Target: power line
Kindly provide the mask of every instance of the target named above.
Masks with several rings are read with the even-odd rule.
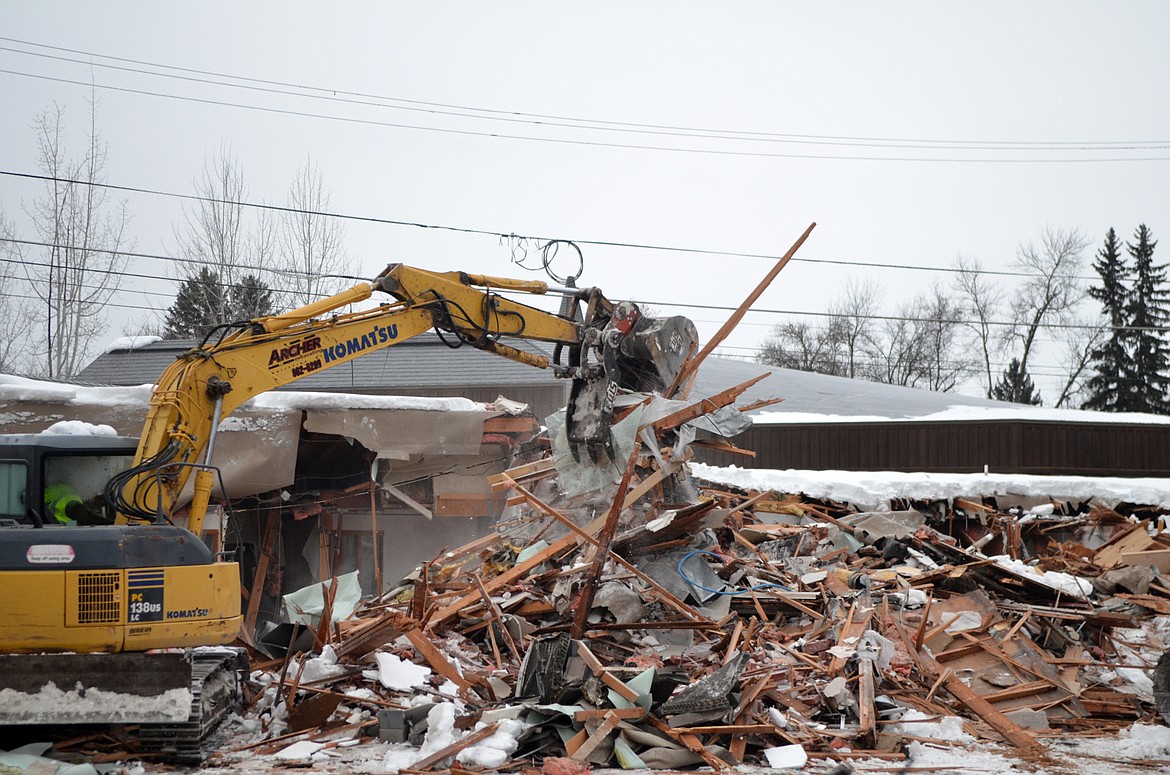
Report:
[[[1038,364],[1028,363],[1028,373],[1034,376],[1057,377],[1068,375],[1062,371],[1037,371],[1041,370],[1060,370],[1064,368],[1061,364]],[[730,350],[758,354],[763,352],[763,348],[742,346],[722,345],[715,351]],[[871,357],[855,358],[852,363],[868,365],[882,365],[884,362],[877,358]],[[992,361],[990,365],[994,368],[1007,368],[1011,363],[1004,361]],[[941,361],[947,368],[963,364],[959,361],[951,360],[949,361]],[[743,356],[731,356],[735,357],[745,357]],[[765,366],[770,364],[759,364]]]
[[[848,316],[866,320],[966,325],[980,325],[980,321],[870,314]],[[726,312],[736,310],[734,306],[691,303],[661,300],[631,299],[637,304],[661,308],[666,307],[689,309],[699,309]],[[1114,328],[1102,325],[1052,323],[1045,328],[1075,330],[1115,330],[1163,332],[1170,329],[1165,326],[1139,327],[1122,326]],[[96,248],[86,248],[91,252],[112,254],[120,257],[153,259],[193,264],[204,264],[196,259],[188,259],[159,254],[151,254]],[[832,318],[843,316],[834,312],[781,309],[751,308],[750,312],[759,314]],[[7,237],[0,237],[0,242],[59,249],[81,250],[76,246]],[[138,273],[132,273],[110,269],[93,269],[87,271],[146,279],[181,282],[171,277]],[[998,327],[1010,327],[1018,324],[1008,321],[986,321],[986,325]],[[10,259],[0,257],[0,261],[30,265],[40,265],[21,259]],[[268,268],[237,265],[241,268],[270,272]],[[363,280],[363,278],[344,276],[330,276],[339,279]],[[231,284],[220,284],[225,287]]]
[[[745,326],[764,327],[771,329],[776,327],[777,323],[762,321],[751,321],[743,318],[738,324],[739,327]],[[692,317],[691,321],[696,324],[703,324],[719,326],[726,322],[725,320],[702,319]],[[1041,336],[1037,336],[1034,341],[1045,344],[1061,344],[1066,340],[1049,338]],[[897,318],[898,321],[911,322],[916,322],[921,319],[915,318],[903,318]],[[965,327],[971,327],[972,323],[965,323],[960,321],[959,324]],[[738,348],[757,350],[761,348]],[[1101,326],[1106,329],[1109,327]],[[749,310],[750,313],[755,310]]]
[[[108,254],[115,257],[130,258],[160,259],[203,266],[207,262],[168,256],[162,256],[99,248],[74,246],[4,237],[0,237],[0,242],[5,242],[30,246]],[[174,278],[166,276],[138,273],[99,267],[86,267],[83,272],[111,276],[164,281],[174,283],[182,283],[191,278]],[[174,294],[140,289],[123,289],[119,287],[115,292],[137,293],[147,296],[173,298]],[[44,267],[42,263],[21,258],[17,259],[0,256],[0,262],[22,265],[28,267]],[[279,294],[303,293],[303,289],[292,289],[278,286],[268,288]],[[208,284],[224,289],[235,288],[237,284],[217,280]],[[31,283],[43,283],[51,285],[52,281],[48,278],[31,278],[25,278]],[[82,286],[86,290],[97,290],[100,286]],[[259,268],[266,274],[272,274],[273,270],[266,268]],[[248,269],[247,265],[233,264],[235,268]],[[140,309],[151,310],[147,306]],[[323,296],[319,293],[315,293],[319,297]]]
[[[254,209],[290,214],[310,215],[364,223],[417,228],[514,240],[539,242],[555,239],[550,237],[517,234],[506,232],[392,219],[324,211],[307,210],[284,206],[235,200],[228,200],[196,194],[185,194],[132,186],[118,185],[95,181],[75,180],[46,175],[0,170],[0,175],[38,181],[88,185],[126,193],[143,194],[215,204],[237,205]],[[1011,277],[1031,277],[1030,273],[1021,271],[978,269],[960,269],[956,267],[926,266],[888,262],[809,258],[794,256],[792,262],[799,263],[912,271],[939,272],[951,274],[967,273],[981,275]],[[776,261],[780,256],[754,253],[580,238],[557,238],[579,244],[600,247],[646,250],[702,256],[727,257]],[[1089,276],[1071,276],[1075,279],[1094,280]]]
[[[0,73],[22,77],[131,94],[281,115],[444,134],[612,149],[655,151],[691,154],[756,158],[777,158],[828,161],[872,161],[997,164],[1029,164],[1052,163],[1060,164],[1170,161],[1170,156],[1056,158],[962,158],[895,156],[874,156],[788,153],[683,147],[520,135],[400,123],[263,106],[103,84],[6,69],[0,69]]]
[[[834,312],[769,309],[752,307],[748,312],[830,318],[846,317],[866,320],[944,324],[949,323],[968,326],[984,324],[997,327],[1011,327],[1020,325],[1009,321],[951,320],[936,318],[870,314],[866,315],[842,315]],[[1110,330],[1163,332],[1170,331],[1169,326],[1134,327],[1065,323],[1044,324],[1044,328],[1072,330]],[[632,299],[635,304],[657,306],[666,306],[682,308],[726,311],[736,308],[727,306]]]
[[[305,85],[174,66],[42,44],[0,36],[0,40],[91,57],[87,60],[1,46],[0,51],[106,69],[215,86],[370,107],[539,126],[705,139],[728,139],[740,141],[854,147],[910,149],[1058,151],[1081,150],[1162,150],[1170,148],[1170,141],[994,141],[851,137],[731,130],[610,121],[499,110],[421,101]],[[149,67],[177,71],[170,73],[92,61],[93,57]],[[244,83],[215,80],[227,78]],[[188,73],[209,78],[175,74]]]
[[[87,247],[35,240],[20,239],[13,237],[0,237],[0,242],[7,242],[27,246],[101,253],[120,258],[137,258],[164,261],[195,266],[206,266],[209,262],[164,254],[155,254],[104,248]],[[294,270],[274,270],[272,267],[233,262],[232,267],[268,274],[308,275]],[[181,282],[188,278],[176,278],[168,276],[114,272],[124,276],[175,282]],[[369,278],[347,275],[321,275],[327,279],[341,279],[357,281],[364,281]],[[35,262],[19,261],[18,263],[33,265],[40,265]],[[110,270],[95,270],[107,274]],[[10,259],[0,260],[15,261]]]

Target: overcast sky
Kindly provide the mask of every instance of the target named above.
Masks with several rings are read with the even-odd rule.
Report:
[[[494,233],[578,240],[584,252],[584,284],[599,285],[611,297],[650,300],[660,312],[687,314],[710,336],[727,312],[671,307],[675,304],[737,305],[771,266],[762,258],[587,244],[595,242],[778,256],[815,220],[816,231],[756,307],[767,310],[822,311],[851,277],[876,279],[885,289],[887,312],[939,279],[960,253],[998,270],[1009,268],[1018,246],[1048,227],[1082,230],[1096,248],[1111,225],[1125,239],[1142,222],[1166,237],[1170,173],[1170,4],[1162,2],[797,3],[304,3],[0,2],[0,171],[35,173],[33,115],[55,102],[65,107],[75,142],[81,142],[91,83],[99,101],[97,126],[108,146],[107,180],[121,186],[187,195],[207,158],[227,145],[244,170],[250,201],[283,204],[295,170],[310,158],[320,166],[336,213],[450,229],[348,221],[347,246],[367,276],[396,261],[429,268],[531,277],[510,262],[514,251]],[[139,253],[171,254],[182,200],[157,195],[126,194]],[[128,307],[166,309],[174,283],[138,279],[114,300]],[[0,174],[0,205],[27,235],[21,208],[38,193],[33,183]],[[749,315],[724,352],[747,356],[783,314]],[[162,261],[141,259],[133,269],[143,275],[175,276]],[[1058,358],[1052,352],[1033,366],[1042,389]],[[147,313],[113,307],[131,319]]]

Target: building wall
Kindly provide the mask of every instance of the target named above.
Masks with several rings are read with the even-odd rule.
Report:
[[[696,458],[706,463],[754,468],[830,470],[879,470],[959,473],[984,471],[1045,474],[1170,477],[1170,425],[1113,425],[1100,423],[1026,422],[1006,421],[791,424],[756,425],[733,440],[734,445],[757,452],[756,458],[698,449]]]

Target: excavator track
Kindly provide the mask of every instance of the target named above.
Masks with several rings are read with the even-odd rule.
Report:
[[[190,714],[186,721],[156,724],[141,724],[138,737],[142,752],[153,754],[160,759],[177,763],[197,763],[203,761],[211,751],[204,749],[210,735],[229,713],[239,705],[240,672],[248,670],[247,654],[237,649],[207,648],[195,650],[191,656],[191,692],[192,698]]]

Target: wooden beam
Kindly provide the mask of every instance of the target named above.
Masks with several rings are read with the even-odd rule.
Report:
[[[685,604],[657,582],[617,553],[612,551],[608,553],[615,561],[656,591],[665,603],[695,622],[706,624],[711,621]],[[600,544],[591,533],[598,529],[604,517],[598,517],[585,531],[562,514],[546,504],[526,489],[518,485],[514,485],[515,489],[526,497],[528,502],[558,520],[573,533],[596,547]],[[634,622],[624,626],[632,629],[637,627]]]
[[[746,390],[773,373],[769,371],[724,390],[708,398],[704,398],[663,417],[653,423],[652,427],[657,431],[663,431],[677,426],[683,423],[717,410],[732,403]]]
[[[640,452],[640,445],[635,444],[620,482],[596,544],[595,555],[584,580],[570,632],[572,638],[579,640],[584,633],[596,590],[607,559],[610,554],[610,548],[617,529],[618,520]]]
[[[490,592],[512,583],[524,577],[534,568],[574,546],[577,540],[575,536],[569,535],[560,539],[542,551],[486,582],[484,587]],[[433,629],[440,624],[445,622],[481,596],[477,587],[431,615],[426,624],[426,629]],[[600,517],[589,527],[594,530],[601,528],[602,521]]]
[[[677,730],[671,727],[663,721],[653,716],[648,717],[651,725],[657,729],[681,744],[689,750],[702,758],[704,762],[710,766],[716,771],[722,771],[729,767],[726,763],[706,750],[702,743],[695,734],[681,730]]]
[[[434,645],[425,633],[416,627],[403,634],[431,668],[441,676],[453,682],[463,690],[471,690],[471,684],[461,675],[459,671]]]
[[[635,503],[653,488],[670,476],[672,472],[660,467],[646,477],[632,490],[627,493],[624,498],[622,504],[622,509],[624,510]]]
[[[874,748],[876,744],[877,734],[875,699],[875,673],[873,660],[866,658],[859,658],[857,662],[858,670],[858,711],[859,719],[858,738],[864,748]]]
[[[268,569],[278,536],[279,520],[279,509],[268,508],[267,523],[253,580],[248,600],[248,608],[242,625],[241,638],[253,646],[253,635],[266,581]]]
[[[894,622],[900,636],[910,653],[916,660],[923,673],[932,679],[941,679],[948,692],[1012,744],[1032,755],[1043,756],[1046,750],[1034,737],[997,710],[983,697],[969,687],[952,671],[946,671],[927,651],[914,649],[914,640],[906,631],[901,622],[895,619]]]
[[[608,672],[583,641],[577,641],[577,654],[600,680],[629,702],[636,704],[639,698],[638,694],[623,682]]]
[[[733,313],[693,360],[689,358],[680,371],[680,379],[676,380],[678,384],[696,373],[701,364],[710,353],[724,341],[740,322],[750,308],[759,298],[806,240],[815,226],[814,221],[790,248],[787,252]]]
[[[621,720],[619,716],[611,712],[606,714],[602,722],[595,732],[591,735],[572,753],[571,758],[576,761],[584,762],[613,731]]]
[[[612,714],[623,720],[632,719],[640,719],[646,714],[642,708],[636,707],[634,708],[602,708],[579,710],[574,713],[574,720],[580,722],[584,722],[590,719],[601,717]]]

